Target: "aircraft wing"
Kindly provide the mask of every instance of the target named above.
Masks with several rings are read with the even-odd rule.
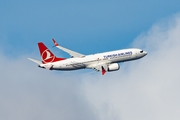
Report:
[[[52,38],[53,41],[55,46],[63,51],[67,53],[72,57],[83,57],[86,56],[82,54],[68,49],[61,46],[59,46],[59,44],[55,41],[56,40]]]
[[[101,71],[103,76],[108,70],[108,64],[111,62],[100,62],[100,63],[89,65],[88,68],[91,68],[97,71]]]

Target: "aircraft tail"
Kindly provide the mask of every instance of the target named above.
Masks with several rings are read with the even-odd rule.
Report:
[[[41,42],[39,42],[38,45],[40,53],[42,59],[42,63],[44,64],[49,63],[60,61],[66,59],[64,58],[57,58],[45,45]]]

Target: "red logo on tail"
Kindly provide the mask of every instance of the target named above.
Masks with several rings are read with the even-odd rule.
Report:
[[[51,50],[46,49],[42,54],[42,58],[43,62],[47,63],[52,62],[54,61],[55,57],[50,51]]]
[[[41,54],[42,61],[44,64],[54,62],[60,61],[66,59],[64,58],[57,58],[45,45],[41,42],[39,42],[38,45],[40,52],[40,56]]]

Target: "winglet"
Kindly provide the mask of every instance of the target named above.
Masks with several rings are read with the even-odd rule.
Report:
[[[55,46],[59,46],[59,45],[55,40],[53,37],[52,40]]]
[[[103,76],[106,72],[106,71],[102,65],[102,74]]]

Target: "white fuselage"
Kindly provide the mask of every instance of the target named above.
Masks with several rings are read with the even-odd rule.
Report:
[[[92,68],[98,65],[106,63],[106,64],[115,63],[124,62],[138,59],[143,57],[148,53],[139,49],[122,49],[124,50],[119,50],[108,52],[101,53],[89,55],[79,58],[71,58],[56,62],[44,64],[39,65],[39,67],[46,68],[44,67],[50,66],[51,68],[51,70],[73,70],[87,68]]]

